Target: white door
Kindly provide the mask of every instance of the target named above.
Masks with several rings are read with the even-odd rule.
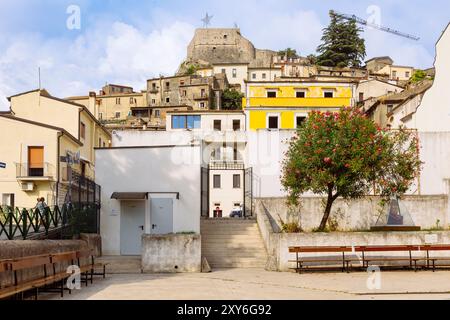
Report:
[[[160,235],[172,233],[173,231],[173,199],[167,198],[160,199],[156,199],[152,198],[151,201],[151,233]]]
[[[145,201],[121,201],[121,226],[120,230],[121,244],[121,255],[141,255],[141,251],[142,235],[144,234],[145,224]]]

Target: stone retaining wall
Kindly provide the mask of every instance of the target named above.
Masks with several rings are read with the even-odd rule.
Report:
[[[171,273],[194,272],[201,272],[201,235],[186,235],[170,234],[168,235],[143,235],[142,240],[142,269],[144,273]]]

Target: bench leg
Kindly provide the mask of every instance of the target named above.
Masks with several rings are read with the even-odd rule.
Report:
[[[435,262],[437,261],[433,260],[432,263],[433,267],[433,271],[434,273],[436,269]]]
[[[103,265],[103,279],[107,278],[106,277],[106,265]]]
[[[36,287],[35,294],[35,299],[37,302],[38,299],[39,289],[40,288]]]
[[[91,284],[93,284],[94,269],[95,268],[91,268],[91,277],[90,281],[91,279]]]
[[[64,280],[61,280],[61,284],[60,289],[61,298],[65,297],[64,296]]]

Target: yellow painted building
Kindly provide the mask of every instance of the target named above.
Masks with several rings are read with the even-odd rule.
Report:
[[[0,205],[12,205],[28,208],[35,206],[37,197],[44,197],[49,205],[55,205],[64,195],[58,193],[57,184],[68,184],[73,171],[84,177],[95,179],[95,155],[94,148],[103,147],[109,147],[111,142],[111,135],[85,106],[69,102],[52,96],[46,90],[35,90],[10,97],[10,113],[0,113],[0,163],[5,163],[5,168],[0,168]],[[72,158],[74,162],[66,160]]]
[[[295,81],[284,81],[280,82],[246,82],[246,98],[243,99],[243,106],[247,116],[247,127],[249,130],[272,129],[294,129],[303,122],[311,111],[330,111],[334,112],[343,107],[348,107],[353,105],[353,98],[355,94],[356,82],[317,82]]]

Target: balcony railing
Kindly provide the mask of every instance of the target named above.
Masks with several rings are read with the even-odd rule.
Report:
[[[194,100],[205,100],[209,99],[209,95],[207,94],[194,94],[193,97]]]
[[[45,179],[45,178],[49,179],[53,178],[55,173],[53,165],[49,163],[34,164],[22,163],[16,163],[16,177],[19,179],[33,180],[34,179]]]
[[[209,166],[210,170],[243,170],[245,169],[245,165],[243,161],[241,160],[211,160]]]

